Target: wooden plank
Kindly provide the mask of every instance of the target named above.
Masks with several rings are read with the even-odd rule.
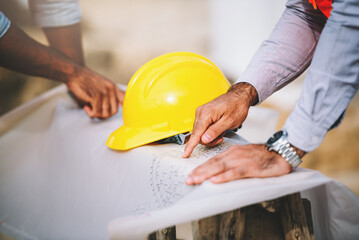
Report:
[[[176,227],[174,226],[172,227],[171,227],[156,231],[156,232],[149,235],[148,238],[150,240],[176,240]]]
[[[245,221],[245,214],[243,208],[227,212],[223,214],[221,214],[220,223],[219,235],[219,239],[221,239],[242,240],[244,235]]]
[[[296,193],[274,200],[268,201],[231,211],[192,222],[192,232],[194,240],[214,240],[218,239],[245,240],[263,239],[280,240],[284,239],[289,240],[309,239],[314,240],[314,231],[312,219],[310,202],[306,199],[301,199],[300,193]],[[155,232],[149,236],[149,240],[172,240],[176,239],[175,227],[174,227]]]
[[[311,235],[310,235],[306,217],[300,193],[295,193],[282,198],[282,208],[280,214],[281,221],[283,228],[284,238],[287,240],[311,239]]]
[[[258,204],[260,206],[269,212],[274,213],[280,211],[281,206],[282,202],[280,198],[272,200],[262,202]]]
[[[219,239],[219,237],[220,215],[217,215],[202,219],[195,221],[191,223],[192,227],[193,239],[196,240],[214,240]]]
[[[246,218],[245,221],[245,225],[244,236],[245,240],[255,240],[262,239],[279,240],[283,240],[283,234],[279,214],[276,208],[278,204],[277,201],[275,207],[268,202],[249,206],[245,208],[245,214]],[[269,209],[268,206],[272,206]]]
[[[314,228],[311,209],[311,204],[309,200],[307,199],[302,199],[302,203],[304,208],[305,213],[310,237],[311,240],[314,240],[315,236],[314,235]]]

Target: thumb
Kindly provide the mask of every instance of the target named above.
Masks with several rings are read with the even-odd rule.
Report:
[[[94,113],[90,106],[86,105],[87,106],[83,106],[85,107],[83,108],[86,114],[91,118],[95,117],[94,116]]]
[[[207,129],[204,133],[201,138],[201,142],[204,144],[208,144],[215,140],[221,135],[228,129],[230,129],[230,128],[232,124],[228,122],[230,121],[223,119],[225,118],[221,118],[221,119],[210,126]]]

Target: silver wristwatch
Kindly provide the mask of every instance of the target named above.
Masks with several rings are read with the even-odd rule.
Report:
[[[302,161],[300,157],[299,157],[297,153],[291,146],[287,139],[288,134],[285,130],[281,130],[277,132],[270,138],[269,138],[266,144],[266,148],[270,151],[274,151],[281,155],[291,166],[293,171]]]

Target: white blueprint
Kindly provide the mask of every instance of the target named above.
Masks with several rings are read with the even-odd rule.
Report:
[[[110,119],[103,121],[90,120],[66,94],[66,89],[62,86],[52,91],[0,118],[0,232],[17,239],[141,239],[154,230],[194,220],[299,191],[312,202],[315,227],[317,239],[358,239],[359,207],[358,198],[343,186],[314,171],[300,168],[291,174],[281,177],[261,179],[246,179],[218,185],[207,182],[199,186],[186,186],[184,181],[189,171],[212,156],[226,149],[232,144],[244,144],[243,138],[231,139],[226,138],[224,143],[215,148],[197,147],[191,158],[182,160],[183,146],[171,144],[165,145],[149,145],[124,152],[109,150],[105,144],[108,136],[123,123],[121,113]],[[264,141],[273,133],[276,123],[277,115],[270,110],[253,108],[246,122],[238,133],[250,141]]]

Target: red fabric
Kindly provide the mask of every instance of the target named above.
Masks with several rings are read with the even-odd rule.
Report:
[[[313,5],[314,9],[315,9],[319,8],[322,13],[328,18],[329,18],[331,10],[332,10],[332,0],[307,0]]]

